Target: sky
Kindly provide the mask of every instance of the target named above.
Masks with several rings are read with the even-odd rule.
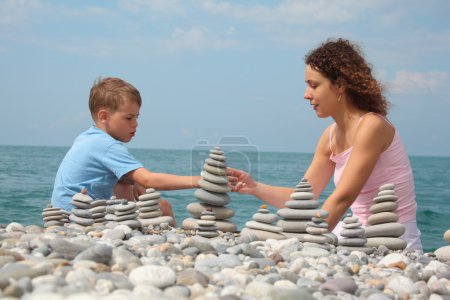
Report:
[[[321,132],[331,123],[332,119],[319,119],[304,97],[304,55],[327,39],[341,37],[357,43],[372,66],[377,79],[388,87],[387,96],[392,105],[388,116],[400,134],[410,155],[450,156],[450,1],[325,0],[243,1],[181,0],[121,0],[87,1],[0,0],[0,145],[29,145],[70,146],[76,136],[93,124],[88,108],[89,89],[98,77],[115,76],[128,81],[140,91],[143,99],[137,134],[128,148],[191,149],[202,141],[209,145],[220,145],[222,138],[239,138],[259,151],[313,152]]]

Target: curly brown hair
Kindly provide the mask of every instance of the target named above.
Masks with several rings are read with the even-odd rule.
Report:
[[[345,39],[340,38],[338,39],[329,39],[318,47],[307,54],[304,59],[306,64],[319,72],[333,83],[344,87],[349,100],[357,108],[365,111],[377,113],[386,116],[388,111],[389,103],[383,94],[385,88],[372,76],[372,65],[366,62],[360,49],[357,45]]]

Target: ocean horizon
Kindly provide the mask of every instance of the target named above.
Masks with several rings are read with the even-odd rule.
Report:
[[[11,222],[18,222],[24,225],[36,224],[42,226],[42,210],[50,201],[55,176],[59,165],[69,147],[59,146],[24,146],[0,145],[0,224],[7,224]],[[418,207],[417,216],[418,226],[422,233],[422,242],[425,252],[429,252],[447,244],[443,238],[443,234],[450,226],[448,219],[450,208],[447,204],[450,197],[450,187],[448,183],[450,176],[450,157],[442,156],[421,156],[411,155],[410,159],[414,175]],[[228,166],[249,171],[255,179],[268,184],[291,187],[295,186],[302,177],[312,158],[312,153],[261,151],[255,148],[235,145],[227,154],[227,162]],[[130,152],[151,171],[169,173],[180,175],[199,175],[204,160],[211,145],[198,145],[191,149],[158,149],[130,148]],[[240,231],[244,226],[245,222],[249,220],[263,202],[252,196],[233,193],[228,193],[233,201],[227,206],[236,211],[232,221],[237,224]],[[169,200],[174,209],[177,226],[181,226],[182,221],[191,215],[186,210],[187,204],[197,201],[192,190],[162,191],[163,197]],[[334,186],[331,181],[318,201],[322,203],[331,192]],[[270,211],[275,212],[275,208],[269,206]]]

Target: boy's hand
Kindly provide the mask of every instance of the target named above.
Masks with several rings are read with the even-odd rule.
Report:
[[[136,182],[135,181],[133,188],[133,194],[136,201],[137,201],[139,196],[145,193],[146,188],[145,187],[141,185]]]
[[[249,174],[241,170],[239,170],[228,167],[228,171],[227,174],[229,182],[229,184],[234,192],[238,192],[244,194],[254,194],[258,185],[259,184],[255,181],[253,179]]]

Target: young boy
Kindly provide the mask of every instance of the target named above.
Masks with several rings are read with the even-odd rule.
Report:
[[[114,193],[117,198],[125,198],[129,200],[134,200],[134,196],[142,193],[145,188],[153,187],[157,190],[171,190],[193,188],[198,187],[199,176],[182,176],[160,173],[153,173],[148,170],[130,154],[124,144],[130,141],[134,137],[138,124],[137,120],[141,105],[141,99],[139,91],[132,85],[118,78],[110,78],[98,79],[90,90],[89,105],[90,111],[95,124],[77,137],[61,163],[56,176],[51,202],[54,207],[59,207],[68,211],[72,210],[71,197],[85,188],[92,198],[109,199]],[[160,204],[164,215],[173,216],[171,205],[164,199]]]

